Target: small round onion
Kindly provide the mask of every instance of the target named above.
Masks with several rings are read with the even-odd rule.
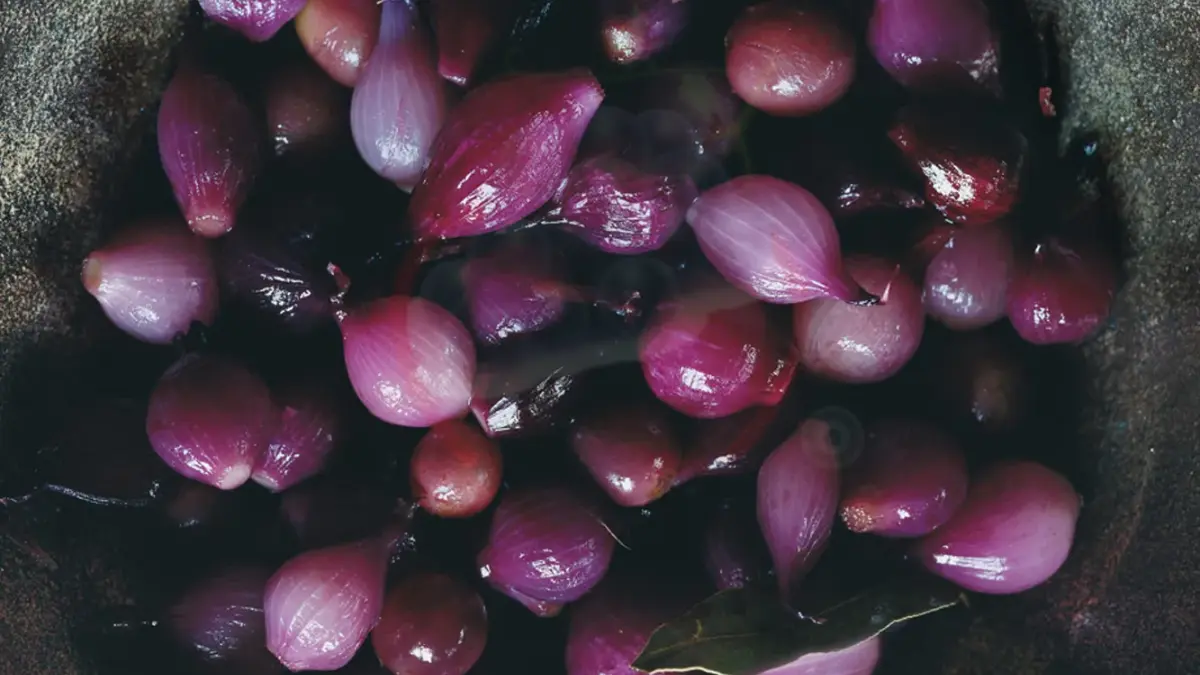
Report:
[[[459,420],[450,420],[433,426],[417,445],[412,456],[410,476],[413,496],[425,510],[439,517],[456,518],[470,517],[486,509],[498,493],[502,479],[503,461],[498,446],[475,428]]]
[[[155,452],[172,468],[183,476],[226,490],[237,488],[249,479],[256,461],[265,450],[278,422],[278,412],[272,402],[269,390],[259,377],[233,361],[214,355],[189,354],[172,365],[161,377],[150,396],[146,422],[146,433]]]
[[[671,45],[686,25],[688,10],[688,0],[604,0],[600,3],[601,11],[601,36],[607,57],[615,63],[627,64],[648,59]]]
[[[1019,261],[1016,273],[1008,291],[1007,314],[1018,334],[1028,342],[1039,345],[1081,342],[1099,331],[1107,320],[1116,290],[1116,275],[1112,258],[1092,244],[1080,244],[1057,237],[1048,237],[1036,243]]]
[[[881,297],[880,305],[856,306],[829,299],[819,299],[796,305],[794,309],[794,333],[801,365],[809,371],[835,381],[854,383],[877,382],[891,377],[911,359],[919,346],[924,330],[924,315],[919,291],[913,282],[894,264],[880,258],[858,256],[847,259],[846,266],[849,274],[869,292]]]
[[[761,535],[755,524],[753,508],[743,508],[743,504],[727,502],[715,513],[704,534],[704,564],[710,578],[718,590],[744,587],[756,584],[770,576],[771,560]]]
[[[607,571],[615,546],[614,539],[595,508],[576,492],[563,487],[534,488],[511,492],[503,496],[493,516],[488,543],[477,559],[481,576],[494,587],[525,606],[538,615],[546,617],[557,615],[565,604],[581,598],[599,583]]]
[[[371,635],[373,648],[381,663],[396,675],[465,675],[482,655],[487,640],[488,622],[485,606],[478,594],[460,582],[441,573],[422,573],[405,579],[389,591],[385,599],[381,618]]]
[[[877,0],[869,24],[867,42],[876,59],[896,80],[907,87],[922,90],[983,88],[998,93],[1000,88],[999,71],[999,34],[991,27],[987,4],[981,0]]]
[[[304,7],[306,0],[200,0],[199,4],[209,19],[235,30],[253,42],[263,42],[269,40],[287,23],[293,19]]]
[[[923,300],[928,315],[955,330],[973,330],[991,323],[1005,316],[1007,291],[1012,274],[1013,258],[1012,234],[1003,223],[992,223],[964,229],[953,236],[933,259],[925,270]]]
[[[864,455],[847,474],[843,482],[841,517],[851,531],[893,537],[913,537],[925,535],[947,522],[966,498],[968,478],[965,457],[955,441],[935,427],[913,420],[890,419],[875,423],[868,431]]]
[[[279,671],[279,665],[265,646],[266,629],[263,611],[264,588],[270,575],[269,570],[253,567],[233,567],[191,586],[169,611],[167,621],[174,639],[190,653],[202,661],[237,675],[265,675]]]
[[[186,333],[194,321],[211,325],[218,311],[218,292],[212,252],[207,242],[191,234],[183,223],[172,219],[156,219],[136,222],[120,231],[111,241],[91,253],[84,261],[81,274],[84,287],[100,304],[105,314],[118,328],[140,340],[155,344],[168,344],[178,335]]]
[[[300,41],[312,59],[336,81],[345,86],[354,86],[373,50],[378,36],[381,20],[381,3],[376,0],[308,0],[304,8],[296,18],[295,25]]]
[[[808,654],[790,663],[765,671],[760,675],[872,675],[880,659],[882,651],[882,638],[875,637],[838,651]]]
[[[332,453],[343,439],[345,411],[327,383],[309,380],[289,384],[275,393],[274,399],[281,410],[281,419],[265,451],[260,457],[251,476],[252,480],[275,493],[285,490],[321,471]]]
[[[972,484],[966,501],[951,520],[915,545],[912,555],[930,571],[972,591],[993,594],[1018,593],[1043,583],[1061,567],[1069,553],[1080,508],[1080,499],[1068,481],[1060,475],[1035,462],[1018,461],[1000,464],[987,471]]]
[[[746,8],[727,34],[726,72],[735,92],[751,106],[775,115],[808,115],[824,109],[839,99],[849,88],[855,75],[856,53],[854,41],[830,14],[780,0],[772,0]]]
[[[348,127],[347,111],[348,103],[345,91],[312,63],[301,62],[281,68],[270,77],[265,91],[267,125],[276,155],[313,152],[328,149],[343,138]]]
[[[562,318],[573,291],[555,261],[532,247],[517,245],[504,247],[468,260],[462,269],[462,280],[472,327],[477,337],[484,342],[495,344],[517,335],[539,331],[557,322]]]
[[[420,298],[393,296],[355,307],[339,315],[347,372],[358,397],[372,414],[386,422],[402,426],[423,427],[464,415],[470,402],[475,366],[475,349],[468,332],[456,318],[443,308]]]
[[[643,506],[661,497],[671,486],[680,463],[680,450],[665,412],[643,404],[626,406],[616,406],[590,414],[582,419],[574,429],[571,440],[573,451],[605,492],[620,506]]]

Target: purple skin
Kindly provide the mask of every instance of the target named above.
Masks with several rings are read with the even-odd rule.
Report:
[[[264,42],[272,37],[304,8],[307,0],[198,0],[207,17],[240,33],[252,42]]]
[[[999,69],[999,36],[991,27],[987,8],[983,0],[878,0],[869,24],[867,42],[876,59],[899,82],[909,88],[924,90],[979,88],[998,94],[1000,90]]]
[[[602,38],[607,55],[614,63],[627,64],[647,59],[671,45],[685,27],[688,11],[688,0],[605,0],[601,3],[602,19]]]
[[[563,316],[572,290],[552,261],[535,250],[520,246],[504,248],[469,260],[461,271],[472,328],[477,338],[487,343],[497,344],[517,335],[535,332],[556,323]]]

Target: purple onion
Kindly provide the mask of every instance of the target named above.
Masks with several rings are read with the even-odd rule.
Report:
[[[432,427],[415,448],[411,461],[410,478],[413,495],[423,509],[439,517],[458,518],[474,516],[486,509],[495,498],[501,486],[503,467],[503,460],[498,446],[475,428],[460,420],[449,420]]]
[[[342,140],[348,127],[348,114],[347,97],[344,89],[313,64],[306,60],[293,65],[289,65],[272,74],[265,91],[267,126],[277,156],[331,149],[338,142]]]
[[[841,517],[851,531],[893,537],[914,537],[928,534],[948,521],[966,498],[968,480],[965,458],[956,441],[934,427],[914,420],[891,419],[877,422],[868,430],[866,447],[862,458],[846,475],[842,488]]]
[[[265,675],[279,671],[279,665],[266,647],[266,628],[263,609],[264,589],[271,572],[257,567],[233,567],[191,586],[169,610],[167,622],[174,639],[190,653],[202,661],[226,672],[242,675]]]
[[[259,377],[239,364],[220,356],[189,354],[175,363],[161,376],[150,397],[146,421],[146,432],[155,451],[168,465],[183,476],[226,490],[237,488],[249,479],[256,461],[265,450],[278,422],[278,412],[272,402],[269,390]]]
[[[200,5],[208,18],[217,23],[231,28],[253,42],[265,42],[272,37],[304,8],[307,0],[200,0]]]
[[[687,218],[706,257],[733,285],[759,299],[772,303],[793,304],[817,298],[833,298],[847,302],[860,302],[869,298],[843,268],[839,238],[830,214],[813,195],[799,186],[769,176],[749,175],[739,177],[704,192],[689,210]]]
[[[465,414],[470,400],[475,367],[475,350],[469,334],[459,321],[446,310],[424,299],[394,295],[353,308],[339,316],[348,375],[358,397],[371,413],[385,422],[403,426],[424,427]]]
[[[790,663],[765,671],[760,675],[870,675],[875,669],[881,657],[882,647],[882,638],[875,637],[835,652],[810,653]]]
[[[1013,260],[1013,247],[1012,234],[1003,223],[992,223],[964,229],[954,234],[941,251],[931,261],[924,274],[923,304],[928,315],[955,330],[974,330],[1005,317],[1007,290],[1012,276]]]
[[[397,500],[390,490],[376,484],[365,484],[356,476],[336,476],[325,474],[286,491],[280,500],[280,511],[283,519],[291,529],[302,548],[310,549],[359,540],[379,531],[391,521],[395,513],[406,511],[407,505]]]
[[[1108,319],[1116,289],[1116,272],[1112,257],[1091,242],[1078,242],[1069,238],[1049,236],[1037,241],[1021,255],[1015,275],[1008,290],[1007,316],[1019,335],[1028,342],[1041,345],[1080,342],[1095,334]]]
[[[820,299],[796,305],[794,309],[794,334],[801,366],[810,372],[835,381],[851,383],[877,382],[891,377],[910,361],[919,346],[924,330],[924,314],[919,290],[898,266],[880,258],[857,256],[846,259],[848,273],[867,291],[880,297],[880,303],[872,306],[856,306],[829,299]]]
[[[831,441],[829,423],[818,419],[807,419],[801,423],[797,431],[772,452],[759,470],[757,485],[757,518],[772,559],[778,583],[785,600],[789,600],[798,583],[815,564],[827,545],[838,510],[839,469],[836,449]]]
[[[371,639],[374,650],[381,663],[393,673],[408,675],[465,675],[482,655],[487,641],[488,623],[486,608],[478,594],[461,582],[439,573],[421,573],[403,580],[388,592],[379,623],[372,632]]]
[[[643,506],[659,498],[670,489],[680,462],[680,450],[671,427],[671,421],[664,412],[642,404],[614,407],[589,414],[576,425],[571,440],[573,451],[608,496],[620,506]]]
[[[378,35],[381,18],[381,3],[377,0],[307,0],[304,8],[296,18],[296,32],[303,46],[312,59],[333,79],[344,86],[350,87],[354,86],[372,52]]]
[[[173,219],[155,219],[136,222],[122,229],[111,241],[93,252],[84,260],[81,276],[84,287],[100,304],[105,314],[121,330],[142,341],[157,344],[168,344],[178,335],[187,333],[193,322],[211,325],[218,311],[218,292],[212,252],[207,242],[191,234],[183,224]]]
[[[438,71],[443,78],[459,86],[465,87],[471,84],[477,67],[502,35],[502,31],[510,24],[519,6],[517,0],[434,0],[431,5],[433,22],[439,54]]]
[[[695,421],[691,426],[690,437],[684,448],[680,469],[676,478],[676,485],[698,477],[742,474],[757,471],[779,428],[781,420],[788,420],[795,411],[796,397],[788,397],[776,405],[756,407],[722,418]]]
[[[251,112],[231,85],[215,75],[184,67],[176,73],[163,94],[158,115],[157,135],[161,161],[174,192],[176,200],[190,228],[200,236],[217,237],[226,234],[233,228],[237,212],[245,200],[259,170],[261,158],[259,127]]]
[[[525,606],[539,616],[548,617],[558,614],[564,604],[578,600],[599,583],[607,571],[615,546],[614,540],[596,509],[577,492],[564,487],[520,489],[503,496],[493,516],[488,543],[477,559],[481,576],[492,586]]]
[[[688,0],[602,0],[600,4],[601,18],[601,35],[606,54],[614,63],[627,64],[645,60],[669,47],[680,34],[686,24],[688,12]]]
[[[343,439],[345,428],[345,409],[326,383],[309,380],[289,384],[275,393],[274,399],[281,412],[280,421],[265,451],[260,457],[251,476],[252,480],[274,492],[283,491],[320,472],[332,453]]]
[[[409,213],[415,231],[421,239],[473,236],[506,227],[533,213],[555,195],[564,180],[587,125],[605,95],[594,77],[584,69],[561,72],[515,75],[490,82],[472,91],[450,114],[430,153],[430,164],[412,198]]]
[[[715,514],[705,531],[703,543],[705,568],[711,580],[718,590],[741,588],[759,583],[770,575],[771,559],[761,535],[754,522],[755,516],[753,509],[742,509],[738,503],[725,503]]]
[[[870,20],[867,38],[870,49],[883,68],[905,87],[924,90],[980,88],[999,94],[999,34],[991,27],[987,4],[981,0],[877,0]]]
[[[657,250],[668,242],[683,222],[688,209],[697,197],[696,185],[686,176],[655,175],[641,171],[633,165],[616,157],[596,157],[577,164],[570,172],[561,209],[561,216],[572,223],[565,229],[591,245],[607,253],[634,255]]]
[[[469,259],[463,267],[462,278],[471,324],[476,336],[485,343],[496,344],[515,336],[539,331],[557,322],[563,317],[568,301],[575,293],[557,262],[531,247],[502,245],[500,249]]]
[[[1043,583],[1061,567],[1069,553],[1080,508],[1080,499],[1068,481],[1058,474],[1035,462],[1017,461],[1003,463],[992,468],[972,483],[965,503],[948,523],[916,543],[912,554],[927,569],[969,590],[992,594],[1018,593]]]
[[[351,128],[360,155],[375,172],[406,190],[411,190],[419,181],[429,159],[430,148],[444,120],[447,105],[443,83],[435,68],[433,47],[418,16],[415,0],[384,0],[379,40],[356,84],[351,109]]]
[[[380,537],[303,553],[284,564],[271,578],[266,586],[264,606],[267,632],[266,646],[283,665],[294,672],[304,670],[334,670],[348,664],[379,620],[383,605],[386,575],[390,550],[384,538]]]

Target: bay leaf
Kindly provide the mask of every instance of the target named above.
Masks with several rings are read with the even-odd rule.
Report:
[[[894,626],[965,602],[965,596],[957,587],[934,577],[914,576],[890,581],[813,614],[803,615],[784,606],[774,589],[746,588],[723,591],[701,602],[682,616],[659,627],[651,636],[646,646],[632,666],[651,674],[697,671],[714,675],[754,675],[793,661],[808,654],[837,651],[875,636]]]

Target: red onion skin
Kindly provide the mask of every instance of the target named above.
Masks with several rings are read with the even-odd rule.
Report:
[[[284,68],[271,76],[265,93],[267,124],[276,156],[282,156],[297,153],[312,153],[330,148],[342,139],[348,126],[345,90],[312,63],[299,63]]]
[[[749,518],[743,519],[743,515],[734,505],[726,505],[717,512],[705,531],[703,544],[705,568],[715,587],[720,591],[756,584],[767,577],[771,566],[771,560],[759,531],[752,525],[753,513],[748,514]]]
[[[616,407],[592,413],[579,422],[573,431],[571,440],[573,451],[603,490],[618,505],[628,507],[643,506],[659,498],[669,490],[679,466],[681,453],[671,427],[671,420],[660,410],[642,405]]]
[[[264,42],[272,37],[304,8],[306,0],[200,0],[200,5],[207,17],[238,32],[253,42]]]
[[[971,591],[992,594],[1016,594],[1042,584],[1061,567],[1070,552],[1081,501],[1069,482],[1060,475],[1035,462],[1017,461],[995,465],[972,483],[966,502],[948,523],[916,543],[910,555],[930,571]]]
[[[258,125],[252,114],[233,87],[215,75],[184,67],[175,74],[164,93],[159,110],[157,128],[160,157],[178,204],[189,226],[198,235],[217,238],[233,229],[237,211],[244,202],[260,168],[260,142]]]
[[[397,675],[465,675],[482,655],[487,641],[488,623],[486,608],[478,594],[460,582],[440,573],[423,573],[405,579],[389,591],[385,599],[382,616],[371,637],[374,650],[383,665]]]
[[[908,88],[930,91],[950,89],[981,89],[999,94],[1000,90],[999,65],[999,36],[992,28],[987,7],[981,0],[881,0],[875,3],[868,29],[867,42],[876,59],[893,78]]]
[[[210,325],[216,317],[218,306],[218,289],[212,252],[207,242],[191,234],[183,223],[170,218],[138,221],[121,230],[112,240],[92,253],[84,261],[81,274],[83,286],[100,304],[105,314],[118,328],[140,340],[154,344],[169,344],[177,335],[186,333],[194,322]]]
[[[881,637],[874,637],[850,647],[834,652],[814,653],[806,655],[790,663],[764,671],[761,675],[870,675],[875,669],[881,657],[882,641]]]
[[[683,222],[688,209],[698,196],[694,182],[687,176],[656,175],[643,172],[631,164],[615,157],[597,157],[580,162],[570,171],[561,208],[561,215],[573,224],[565,229],[597,249],[614,254],[635,255],[657,250],[668,242]]]
[[[827,545],[838,510],[839,470],[836,451],[829,441],[829,425],[821,420],[809,419],[802,422],[796,432],[770,454],[759,470],[757,485],[757,518],[773,562],[778,583],[783,597],[788,601],[801,578],[814,566]]]
[[[924,275],[923,302],[928,316],[955,330],[975,330],[1005,317],[1007,290],[1012,277],[1013,259],[1013,240],[1009,229],[1004,223],[992,223],[965,229],[955,234],[929,264]]]
[[[434,0],[431,5],[432,17],[439,53],[437,68],[440,75],[447,80],[461,87],[469,86],[481,60],[501,36],[500,31],[510,24],[518,8],[517,0]]]
[[[914,231],[910,246],[903,256],[902,265],[912,278],[923,281],[926,271],[933,260],[949,243],[959,233],[965,229],[946,222],[941,217],[934,217],[920,224]]]
[[[933,426],[915,420],[889,419],[877,422],[867,431],[867,441],[863,456],[845,475],[842,488],[841,517],[851,531],[891,537],[915,537],[927,534],[946,523],[966,498],[968,479],[965,457],[955,440]]]
[[[429,165],[413,195],[409,212],[415,233],[422,239],[474,236],[506,227],[529,215],[553,198],[566,176],[587,124],[603,100],[604,92],[589,71],[579,69],[556,73],[523,74],[492,81],[473,90],[450,114],[431,151]]]
[[[1064,237],[1047,237],[1034,244],[1022,254],[1007,296],[1007,315],[1015,330],[1024,340],[1037,345],[1078,343],[1090,337],[1100,330],[1108,319],[1116,289],[1116,272],[1112,258],[1093,244],[1076,242]]]
[[[725,417],[756,405],[774,405],[782,399],[794,373],[794,364],[770,326],[764,306],[734,289],[719,284],[694,290],[661,306],[657,315],[641,337],[639,355],[643,373],[651,389],[660,400],[683,414],[702,419]]]
[[[793,304],[817,298],[830,297],[849,302],[865,299],[862,291],[843,269],[839,238],[830,214],[812,194],[797,185],[765,175],[747,175],[733,179],[703,193],[688,212],[687,219],[706,257],[732,285],[763,301],[781,304]]]
[[[146,433],[155,452],[173,469],[185,477],[225,490],[237,488],[249,479],[255,462],[265,450],[278,421],[278,414],[266,386],[259,377],[238,364],[219,356],[190,354],[173,364],[160,379],[150,396],[146,422]]]
[[[502,457],[498,446],[475,428],[459,420],[449,420],[432,427],[417,445],[411,460],[412,493],[422,508],[436,516],[450,518],[471,517],[483,511],[493,501],[501,485],[503,466]]]
[[[295,21],[297,33],[303,46],[313,60],[333,79],[344,86],[353,87],[370,57],[376,43],[381,23],[381,3],[376,0],[309,0]]]
[[[691,438],[684,448],[679,471],[676,477],[676,485],[701,476],[736,475],[756,470],[762,457],[758,456],[762,439],[774,422],[776,410],[772,407],[754,407],[723,418],[696,421],[692,426]]]
[[[401,426],[424,427],[464,415],[470,401],[475,367],[475,351],[469,333],[455,317],[443,308],[421,298],[394,296],[355,307],[339,316],[348,375],[355,392],[370,412],[383,421]]]
[[[330,392],[327,384],[310,381],[288,385],[275,393],[274,399],[280,411],[280,421],[265,451],[260,457],[251,476],[253,481],[273,492],[283,491],[315,475],[323,470],[330,456],[343,439],[346,430],[344,410],[340,401]]]
[[[266,633],[263,609],[264,588],[270,575],[269,571],[253,567],[236,567],[225,570],[192,586],[175,602],[166,618],[175,640],[202,661],[219,667],[225,672],[248,675],[266,675],[279,670],[279,664],[265,647]]]
[[[614,539],[593,506],[580,495],[564,487],[522,489],[505,494],[493,516],[488,543],[477,558],[481,576],[492,586],[521,603],[540,616],[552,616],[561,611],[562,605],[580,599],[599,583],[607,571],[615,546]]]
[[[416,186],[429,159],[429,151],[445,117],[447,105],[443,83],[436,71],[434,49],[419,18],[415,0],[384,0],[379,39],[370,58],[356,82],[351,108],[351,130],[360,155],[376,173],[407,191]]]
[[[335,670],[348,664],[380,619],[383,604],[389,549],[381,537],[303,553],[284,564],[267,582],[264,605],[268,648],[285,667],[294,672],[305,670]]]
[[[497,344],[515,336],[539,331],[559,321],[566,310],[568,300],[576,294],[557,265],[538,251],[512,245],[468,260],[462,271],[462,279],[472,327],[476,336],[485,343]]]
[[[808,371],[834,381],[850,383],[866,383],[882,381],[897,373],[915,354],[924,332],[924,316],[919,289],[897,265],[881,258],[856,256],[845,261],[849,274],[869,292],[881,297],[881,303],[873,306],[856,306],[829,299],[814,300],[794,306],[794,332],[800,365]]]
[[[688,0],[602,0],[601,5],[601,36],[606,54],[611,61],[620,64],[627,64],[645,60],[671,46],[686,25],[688,10]]]
[[[771,0],[745,9],[727,34],[726,71],[735,93],[750,105],[773,115],[800,116],[816,113],[840,99],[853,83],[856,64],[856,51],[854,41],[829,14],[778,0]]]

